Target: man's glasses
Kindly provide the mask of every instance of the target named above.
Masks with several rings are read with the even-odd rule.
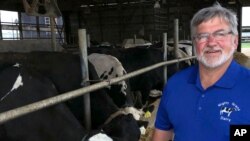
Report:
[[[203,33],[199,34],[194,37],[195,41],[199,43],[207,42],[210,36],[210,35],[217,41],[224,40],[225,38],[228,34],[232,34],[232,31],[227,31],[221,30],[223,31],[218,31],[211,33]]]

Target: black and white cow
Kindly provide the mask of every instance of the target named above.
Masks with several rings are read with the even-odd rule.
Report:
[[[136,121],[131,114],[122,113],[109,119],[109,116],[120,111],[103,89],[92,93],[91,96],[92,108],[94,124],[96,130],[98,126],[102,127],[103,133],[99,132],[99,131],[94,134],[91,133],[88,135],[76,118],[64,104],[59,104],[50,108],[41,110],[24,116],[7,122],[0,126],[0,139],[5,140],[38,140],[54,141],[59,140],[76,140],[82,141],[86,140],[97,141],[107,141],[105,139],[121,141],[126,140],[137,141],[141,135]],[[21,106],[56,95],[57,92],[53,84],[47,79],[36,72],[30,72],[16,64],[15,66],[4,69],[0,74],[1,86],[0,90],[1,94],[0,110],[1,112]],[[98,107],[94,105],[98,103]],[[81,114],[78,110],[77,114]]]
[[[140,133],[139,126],[132,114],[128,113],[123,110],[119,109],[119,108],[107,94],[104,89],[100,89],[91,93],[90,98],[91,96],[91,110],[95,115],[92,116],[92,119],[96,122],[92,122],[93,124],[93,128],[98,128],[98,127],[104,130],[106,134],[113,138],[119,139],[123,139],[125,141],[138,141],[140,136]],[[95,73],[90,73],[90,78],[94,79],[98,79],[100,77]],[[89,66],[90,72],[95,72],[94,67],[90,67],[93,65],[90,62]],[[102,125],[101,127],[98,125]]]
[[[65,104],[59,104],[54,106],[25,115],[16,119],[11,120],[0,125],[0,140],[3,141],[44,141],[70,141],[74,140],[77,141],[81,141],[82,139],[87,133],[81,125],[73,115]],[[0,75],[0,98],[1,96],[0,105],[0,112],[2,112],[38,101],[56,95],[57,91],[51,81],[33,72],[29,72],[18,64],[1,70]]]
[[[61,93],[79,88],[81,87],[81,78],[80,63],[79,56],[66,53],[39,52],[32,53],[4,53],[0,54],[0,68],[3,68],[10,64],[14,62],[22,62],[23,64],[28,70],[37,72],[41,74],[42,76],[47,77],[54,83],[57,90]],[[104,90],[96,92],[96,101],[95,98],[91,98],[92,103],[93,105],[91,110],[92,112],[93,118],[92,122],[93,128],[97,128],[104,123],[111,114],[115,113],[118,109],[111,99]],[[81,110],[82,104],[82,98],[77,98],[66,102],[78,120],[82,121],[83,115]],[[138,138],[138,126],[135,122],[135,119],[130,115],[126,115],[126,118],[123,118],[116,120],[122,122],[121,119],[125,120],[126,126],[135,130],[130,130],[135,133],[131,133],[131,140],[134,140]],[[116,128],[120,128],[120,130],[124,130],[125,126],[120,125]],[[111,121],[109,126],[116,127]],[[120,134],[121,138],[124,134]],[[100,93],[104,93],[101,96]],[[110,109],[106,108],[110,106]],[[128,123],[132,121],[132,124]]]
[[[180,49],[184,51],[188,56],[192,56],[192,41],[188,40],[180,40],[178,43],[177,47],[179,48],[177,49]],[[174,46],[174,42],[172,41],[168,41],[168,45],[172,47]]]
[[[116,57],[110,55],[95,53],[93,53],[88,56],[88,59],[90,62],[95,68],[100,79],[104,80],[111,79],[117,77],[123,76],[126,72],[121,63]],[[124,111],[128,113],[132,113],[135,119],[138,120],[143,114],[143,112],[134,108],[134,105],[131,93],[130,86],[129,82],[124,80],[123,81],[116,83],[118,84],[111,85],[109,89],[108,88],[108,93],[111,97],[112,99],[119,108],[123,108]]]
[[[163,53],[161,49],[149,48],[143,48],[139,47],[141,48],[116,49],[100,48],[89,48],[88,50],[89,54],[92,53],[99,53],[108,54],[116,57],[122,64],[124,68],[128,73],[142,68],[151,65],[161,62],[163,59]],[[153,70],[135,77],[129,79],[131,90],[135,92],[140,91],[141,93],[141,98],[137,99],[142,99],[136,107],[140,108],[148,101],[150,93],[150,91],[154,89],[161,90],[163,89],[164,82],[163,77],[163,68],[160,68]],[[174,73],[178,71],[178,69],[175,64],[173,64],[168,66],[168,76],[170,76],[174,74]],[[184,62],[184,63],[180,62],[182,63],[179,63],[179,68],[181,69],[191,65]],[[174,59],[174,55],[170,56],[172,55],[168,56],[168,60]]]
[[[118,59],[110,55],[95,53],[91,53],[93,54],[88,55],[88,59],[91,64],[93,64],[98,75],[101,80],[106,80],[121,76],[127,73],[126,72],[126,71],[121,64]],[[128,89],[128,85],[126,81],[124,80],[119,82],[115,85],[110,86],[109,89],[109,90],[113,91],[111,90],[115,89],[115,91],[119,91],[123,94],[119,95],[113,95],[111,96],[116,104],[120,107],[124,106],[124,102],[125,103],[129,105],[132,105],[132,100],[130,96],[129,97],[130,93]],[[112,92],[108,93],[111,94],[115,94]]]
[[[9,64],[12,64],[16,62],[20,62],[28,68],[37,71],[43,75],[49,78],[54,84],[59,93],[67,92],[81,87],[82,78],[80,62],[79,56],[68,53],[36,52],[30,53],[0,53],[0,68],[5,66]],[[116,62],[114,63],[117,67],[118,62],[112,61],[115,59],[107,56],[98,57],[98,55],[94,55],[96,56],[98,61],[102,61],[102,67],[98,66],[97,61],[94,61],[93,54],[92,57],[90,55],[90,60],[98,70],[99,68],[98,73],[102,73],[103,76],[100,78],[106,79],[106,77],[111,77],[109,78],[115,77],[116,74],[120,76],[124,73],[122,69],[122,65],[119,69],[114,68],[114,73],[110,75],[103,72],[111,71],[107,69],[111,69],[113,65],[109,63],[112,62]],[[129,87],[125,88],[128,86],[123,80],[119,85],[115,85],[111,87],[114,93],[119,93],[111,96],[115,99],[114,100],[119,107],[123,106],[127,101],[130,105],[132,100],[129,100]],[[124,97],[126,93],[128,96],[126,100]],[[106,58],[111,62],[105,62]],[[101,60],[97,58],[103,59]],[[118,71],[122,71],[121,73]]]

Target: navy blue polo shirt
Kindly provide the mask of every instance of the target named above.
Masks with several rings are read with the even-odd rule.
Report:
[[[202,88],[199,75],[198,65],[193,66],[177,73],[172,77],[169,80],[165,88],[163,94],[157,114],[155,125],[156,128],[163,130],[167,130],[174,129],[175,137],[175,141],[229,141],[229,130],[230,124],[250,124],[250,71],[247,69],[241,66],[233,60],[229,67],[225,73],[216,83],[205,90]]]

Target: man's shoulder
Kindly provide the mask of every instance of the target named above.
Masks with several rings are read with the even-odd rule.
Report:
[[[250,69],[243,66],[241,66],[240,69],[239,76],[240,74],[241,78],[246,79],[250,79]]]
[[[232,81],[238,80],[236,81],[242,83],[246,83],[250,84],[250,69],[242,65],[235,61],[233,61],[231,66],[229,70],[229,73],[227,73],[227,77],[233,78],[232,79]]]

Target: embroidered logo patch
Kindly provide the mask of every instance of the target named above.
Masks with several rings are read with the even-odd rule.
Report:
[[[241,110],[240,109],[233,101],[232,103],[228,102],[221,102],[223,103],[219,103],[218,106],[220,109],[220,120],[222,120],[226,121],[231,122],[231,118],[230,117],[233,112],[237,112]]]

